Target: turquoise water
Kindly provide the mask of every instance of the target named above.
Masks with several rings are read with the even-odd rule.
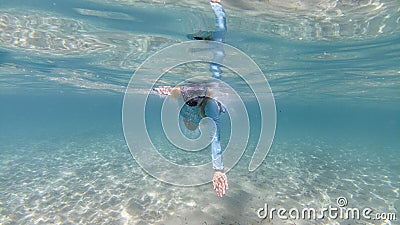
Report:
[[[399,33],[400,3],[396,1],[237,1],[223,3],[228,14],[226,43],[238,48],[251,57],[259,66],[268,80],[275,97],[277,120],[276,135],[269,154],[261,166],[254,172],[249,172],[247,168],[258,137],[260,119],[257,113],[250,120],[252,127],[248,148],[239,163],[228,174],[230,189],[224,198],[217,198],[210,184],[193,187],[177,187],[160,182],[143,171],[132,157],[125,141],[122,125],[122,106],[125,89],[134,71],[151,55],[167,46],[184,41],[187,33],[213,29],[213,16],[207,1],[117,1],[0,1],[0,224],[367,224],[399,224],[398,220],[343,220],[339,219],[303,220],[262,219],[257,217],[257,210],[266,203],[271,207],[296,208],[337,206],[337,197],[347,197],[349,207],[372,208],[374,212],[399,214],[400,200],[400,38]],[[246,89],[241,80],[227,73],[224,80],[243,95]],[[164,154],[177,156],[168,143],[158,141],[157,145]],[[250,112],[257,112],[257,105],[247,95],[244,99]],[[222,144],[229,143],[228,130],[222,130]],[[191,160],[205,161],[209,153],[204,152]],[[174,82],[174,76],[167,78],[165,82]],[[184,70],[189,78],[192,73]]]

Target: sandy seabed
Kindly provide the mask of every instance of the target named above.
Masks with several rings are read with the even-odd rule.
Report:
[[[79,139],[76,138],[50,141],[26,140],[23,145],[13,141],[3,141],[0,165],[0,224],[344,224],[394,224],[398,221],[338,220],[327,219],[319,220],[282,220],[276,217],[264,219],[257,218],[257,210],[266,203],[271,207],[297,208],[312,207],[318,209],[329,206],[337,206],[336,199],[342,196],[347,198],[349,207],[370,207],[376,212],[397,213],[400,205],[399,195],[400,179],[396,173],[399,169],[398,157],[390,156],[344,143],[334,146],[324,141],[312,139],[292,140],[288,142],[276,140],[270,153],[259,169],[252,173],[247,171],[249,159],[246,154],[236,167],[229,172],[230,190],[224,198],[216,197],[210,184],[194,187],[177,187],[163,183],[146,174],[132,158],[123,138],[118,135],[101,134]]]

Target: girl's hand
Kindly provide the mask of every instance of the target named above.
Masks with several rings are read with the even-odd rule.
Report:
[[[152,89],[154,90],[160,95],[164,95],[168,96],[172,94],[170,92],[171,90],[171,86],[162,86]]]
[[[227,193],[225,192],[229,189],[227,177],[225,173],[221,171],[215,171],[214,174],[212,182],[213,182],[213,187],[218,197],[221,197]]]

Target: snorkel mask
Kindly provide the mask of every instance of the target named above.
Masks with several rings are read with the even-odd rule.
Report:
[[[205,84],[203,83],[193,84],[182,86],[180,88],[181,93],[186,105],[190,106],[191,107],[196,107],[202,99],[206,98],[207,92],[207,88]]]

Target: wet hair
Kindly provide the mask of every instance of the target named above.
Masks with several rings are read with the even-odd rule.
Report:
[[[205,98],[207,94],[207,88],[206,84],[202,83],[190,83],[192,84],[185,85],[180,87],[181,94],[185,102],[188,106],[193,107],[197,106],[200,99]]]

